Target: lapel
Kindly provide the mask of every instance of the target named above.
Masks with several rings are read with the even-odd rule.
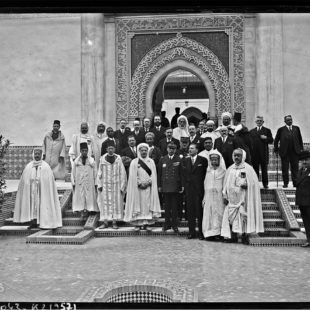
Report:
[[[196,159],[196,160],[193,166],[192,165],[192,170],[195,170],[198,165],[200,161],[198,155]]]

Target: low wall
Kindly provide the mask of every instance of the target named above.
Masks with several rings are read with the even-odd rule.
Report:
[[[19,179],[25,167],[32,159],[32,153],[34,146],[10,146],[5,156],[6,170],[5,179]],[[276,171],[277,167],[277,158],[273,151],[273,145],[269,145],[269,165],[268,169],[271,171]],[[66,181],[70,181],[69,177],[69,173],[71,173],[71,166],[68,154],[69,148],[71,146],[66,146],[66,155],[65,159],[66,165]],[[304,148],[310,150],[310,143],[304,143]],[[278,159],[278,170],[281,171],[281,164],[279,156]]]
[[[8,149],[4,159],[6,171],[5,174],[5,179],[18,179],[20,178],[25,167],[32,159],[32,153],[35,146],[10,146]],[[68,153],[69,150],[69,146],[67,146],[66,149],[65,164],[66,162],[66,172],[68,175],[71,171],[71,166]],[[68,180],[68,176],[66,174],[66,180]]]

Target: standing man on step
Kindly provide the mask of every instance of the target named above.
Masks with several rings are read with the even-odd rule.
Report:
[[[158,165],[158,182],[159,192],[163,193],[163,198],[165,206],[165,222],[163,228],[164,233],[168,229],[172,228],[174,232],[178,233],[177,220],[178,215],[178,211],[179,193],[182,193],[184,189],[182,186],[182,179],[181,160],[179,156],[175,154],[177,146],[173,142],[169,142],[167,146],[167,150],[168,154],[161,158]]]
[[[257,127],[250,130],[250,136],[252,140],[252,156],[251,154],[252,161],[252,165],[259,179],[259,166],[261,166],[262,178],[262,182],[265,189],[269,188],[268,187],[268,173],[267,168],[269,161],[269,149],[268,144],[272,144],[273,140],[272,134],[270,129],[263,126],[264,121],[262,116],[257,116],[256,121]]]
[[[302,151],[299,156],[299,160],[302,161],[302,166],[297,175],[296,184],[296,205],[299,205],[301,215],[304,225],[307,238],[307,242],[301,246],[304,247],[310,247],[310,151]]]
[[[204,240],[202,229],[202,219],[203,215],[202,202],[204,194],[204,182],[206,171],[208,164],[208,160],[201,156],[197,155],[198,151],[196,144],[190,144],[189,149],[189,153],[190,157],[184,158],[182,162],[182,170],[184,182],[184,186],[186,195],[186,200],[187,212],[189,228],[189,232],[188,239],[196,238],[196,217],[198,220],[198,226],[199,234],[198,236],[200,240]]]
[[[298,156],[303,149],[303,142],[300,130],[298,126],[291,125],[293,121],[291,114],[284,117],[285,126],[279,128],[276,135],[274,142],[274,152],[279,154],[281,158],[282,168],[283,187],[286,188],[288,187],[289,179],[289,166],[290,164],[292,182],[294,187],[296,187],[296,180],[298,169]],[[280,148],[279,145],[279,141],[280,143]]]

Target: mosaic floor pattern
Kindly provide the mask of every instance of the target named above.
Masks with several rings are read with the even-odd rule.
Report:
[[[274,247],[250,247],[239,244],[226,244],[172,237],[142,238],[123,237],[119,238],[93,238],[85,246],[75,245],[61,245],[25,244],[25,237],[17,236],[0,236],[1,249],[0,258],[0,301],[40,301],[44,302],[69,301],[83,301],[82,296],[91,288],[101,287],[105,281],[132,280],[164,280],[183,284],[195,288],[198,294],[198,301],[205,302],[293,302],[310,301],[310,248]]]

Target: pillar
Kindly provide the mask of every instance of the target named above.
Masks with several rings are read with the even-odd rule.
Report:
[[[104,113],[104,94],[105,86],[104,73],[105,75],[104,58],[104,14],[82,14],[81,23],[81,115],[82,121],[86,121],[89,122],[90,128],[90,132],[93,133],[96,131],[96,126],[99,121],[106,121]]]

